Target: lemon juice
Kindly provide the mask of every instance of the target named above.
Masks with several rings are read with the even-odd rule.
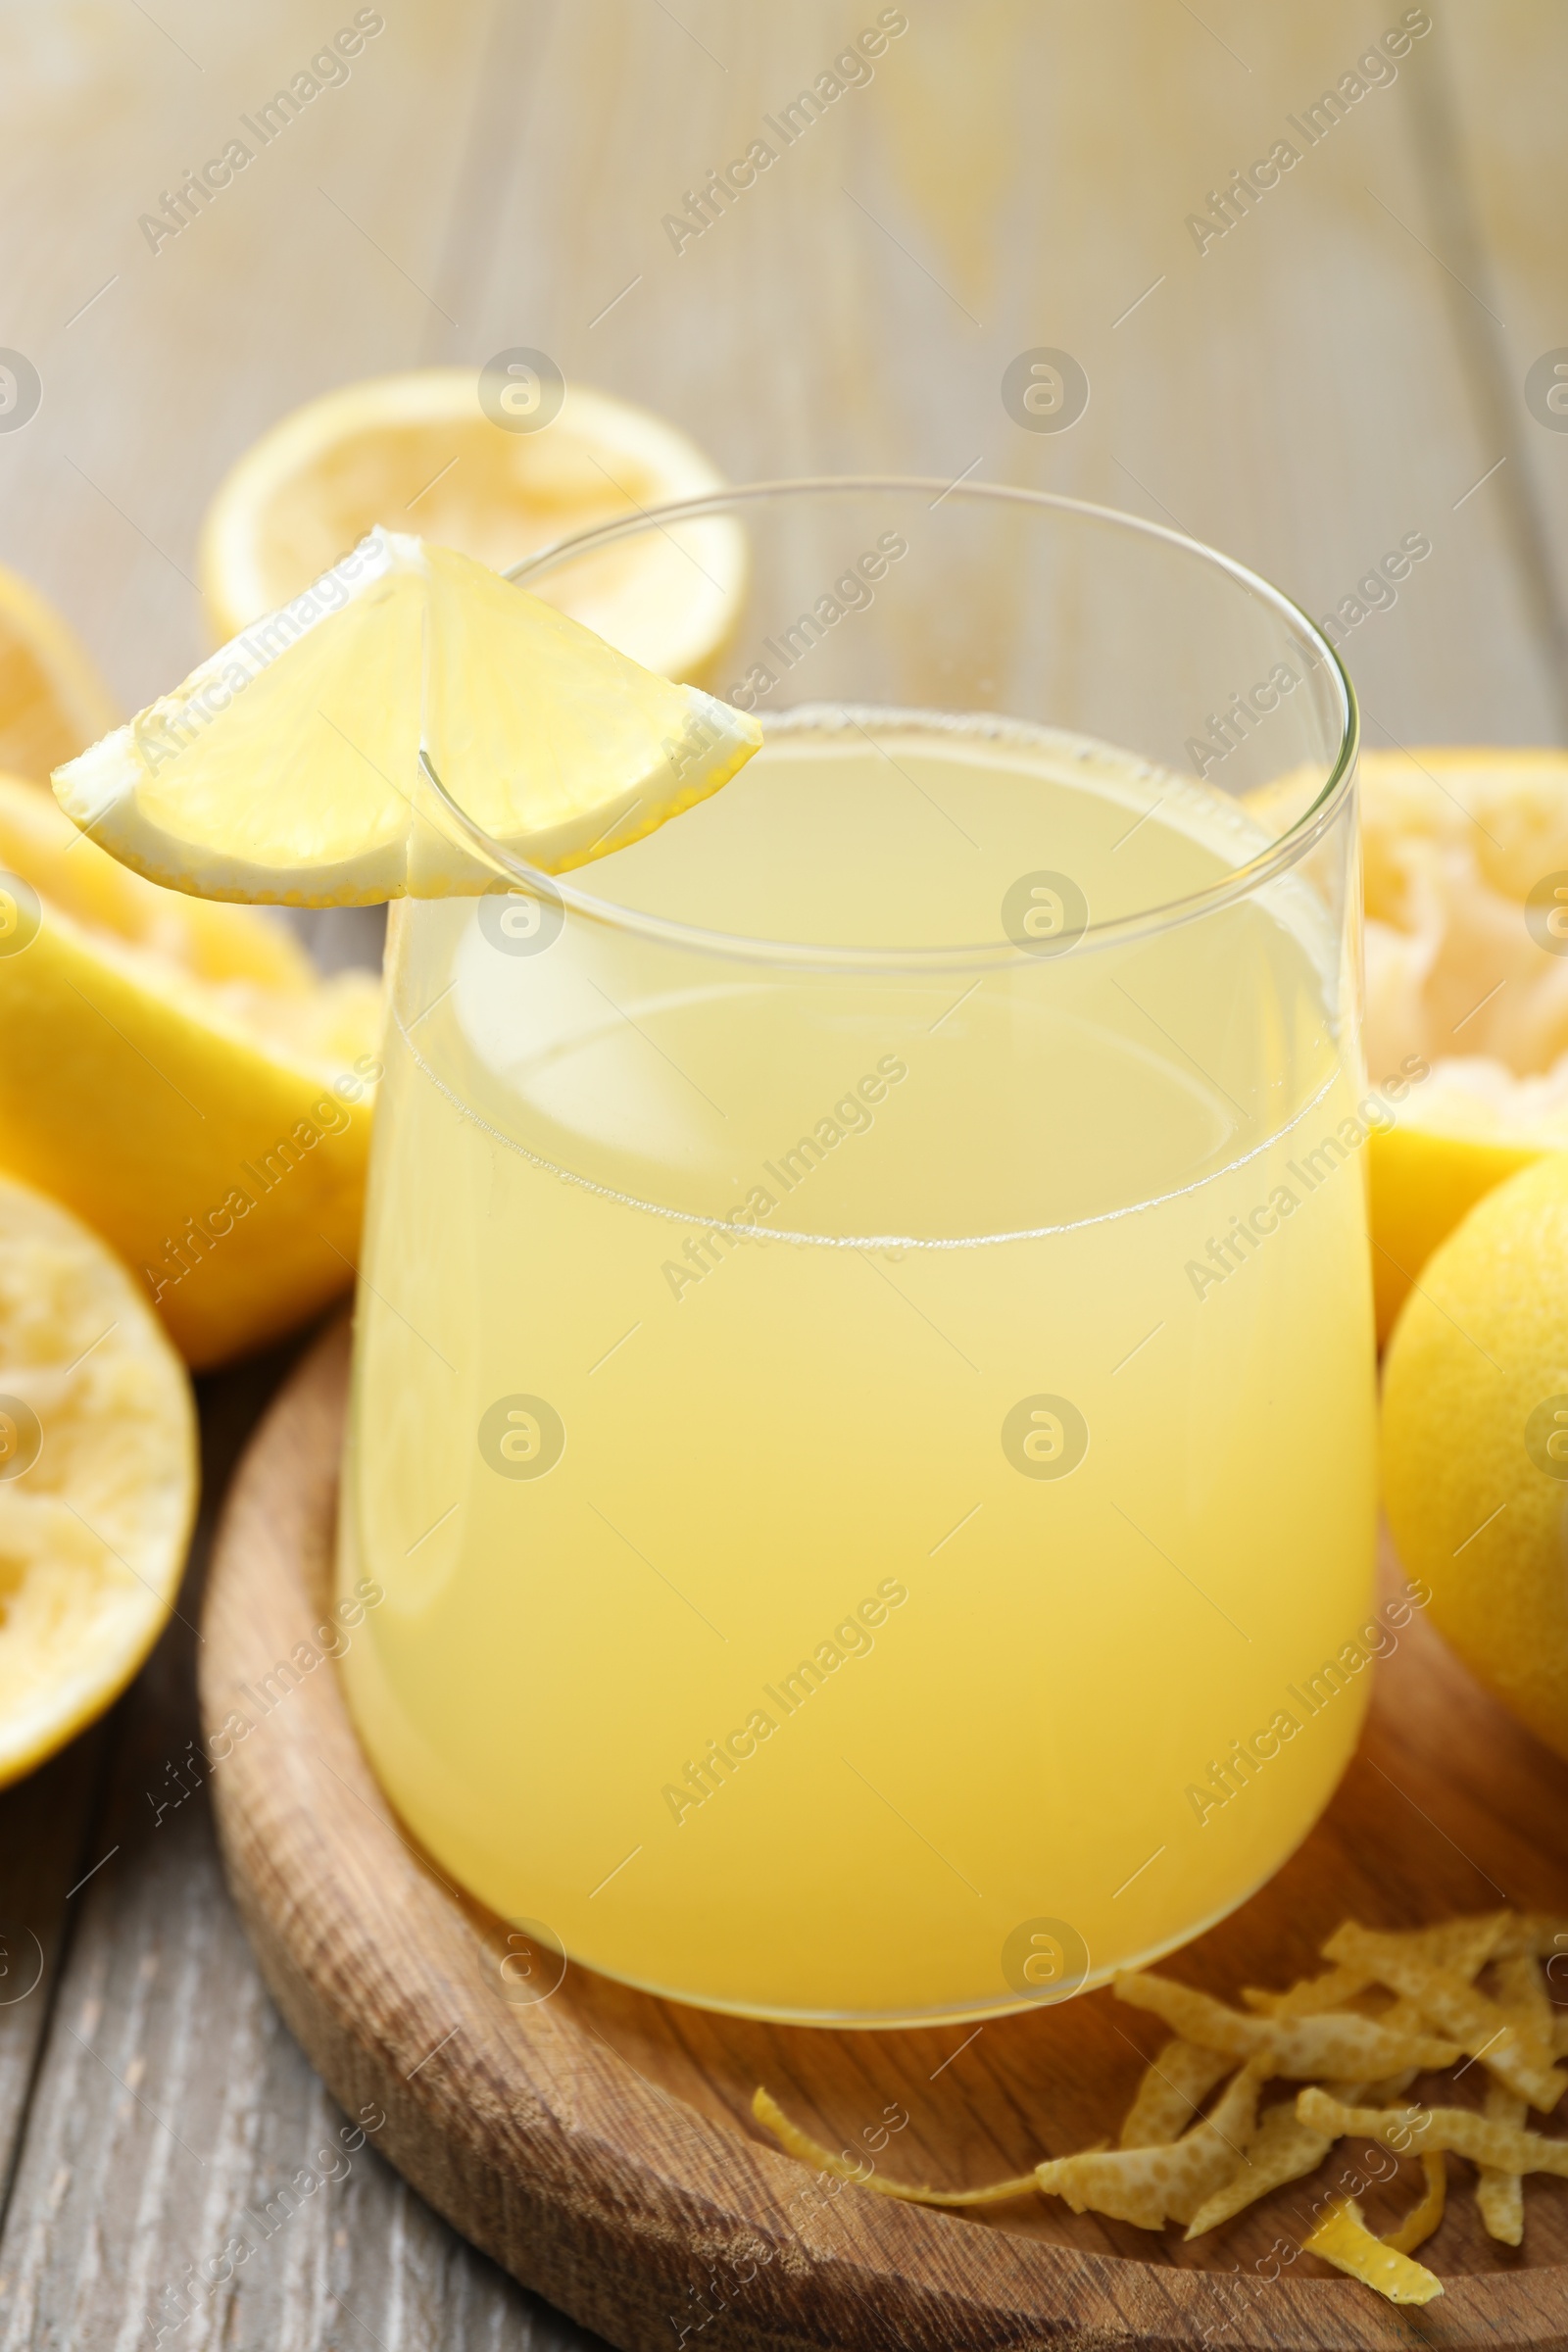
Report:
[[[1356,1048],[1340,945],[1343,911],[1310,857],[1229,899],[1217,887],[1269,844],[1221,794],[1094,742],[999,723],[808,709],[769,725],[762,751],[720,795],[572,879],[589,887],[400,905],[362,1286],[339,1574],[374,1576],[387,1595],[343,1664],[356,1723],[386,1789],[437,1862],[500,1914],[599,1971],[684,1999],[782,2018],[867,2023],[958,2016],[1056,1997],[1180,1941],[1267,1878],[1321,1811],[1358,1734],[1372,1550],[1372,1352]],[[1141,918],[1196,899],[1188,920]]]

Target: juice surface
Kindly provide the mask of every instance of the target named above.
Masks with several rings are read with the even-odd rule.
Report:
[[[1373,1535],[1372,1336],[1353,1036],[1343,1034],[1336,922],[1299,869],[1216,912],[1112,946],[1032,950],[1002,968],[788,963],[672,948],[575,914],[509,935],[506,898],[402,906],[364,1264],[339,1571],[384,1588],[343,1665],[356,1723],[392,1800],[440,1864],[506,1918],[543,1924],[579,1962],[658,1991],[766,2015],[880,2024],[1022,2006],[1167,1949],[1245,1897],[1301,1838],[1335,1786],[1360,1726]],[[1079,895],[1095,920],[1177,900],[1255,856],[1263,839],[1222,797],[1098,746],[869,713],[780,728],[724,794],[571,879],[627,907],[761,940],[925,949],[1071,929]]]

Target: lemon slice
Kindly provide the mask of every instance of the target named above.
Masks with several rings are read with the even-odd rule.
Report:
[[[118,722],[119,712],[87,654],[63,617],[39,592],[15,573],[0,566],[0,769],[46,781],[52,768],[76,754]]]
[[[275,917],[161,891],[130,872],[75,830],[44,790],[14,778],[0,781],[0,1166],[65,1202],[116,1247],[192,1365],[207,1366],[264,1344],[325,1304],[352,1282],[363,1200],[380,1017],[379,987],[368,973],[343,973],[323,982]]]
[[[758,723],[699,691],[647,673],[580,625],[464,556],[378,530],[295,601],[243,632],[179,686],[54,776],[65,810],[116,857],[152,880],[206,897],[318,906],[479,893],[497,878],[420,774],[423,754],[460,806],[489,835],[546,871],[562,871],[639,838],[725,782],[761,743]]]
[[[171,1345],[125,1270],[97,1238],[60,1207],[17,1184],[0,1181],[0,1786],[34,1767],[107,1707],[135,1672],[170,1615],[181,1574],[198,1489],[195,1421],[188,1382]]]
[[[348,384],[283,417],[236,463],[208,509],[200,543],[200,577],[216,638],[226,639],[295,597],[374,526],[418,534],[503,572],[545,546],[598,524],[722,488],[722,477],[687,437],[644,409],[575,385],[562,387],[560,413],[533,430],[555,401],[529,411],[521,372],[505,384],[486,415],[478,370],[447,367]],[[541,593],[646,667],[678,679],[698,676],[732,626],[744,589],[747,545],[732,518],[703,516],[648,533],[576,563]]]

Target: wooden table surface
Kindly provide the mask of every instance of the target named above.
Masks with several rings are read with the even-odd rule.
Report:
[[[874,0],[386,0],[346,82],[322,92],[197,220],[154,253],[137,221],[356,15],[348,0],[0,0],[0,340],[38,368],[43,405],[24,429],[0,434],[0,560],[30,573],[74,617],[128,710],[180,676],[206,645],[192,575],[200,513],[222,469],[279,412],[340,381],[428,361],[474,365],[516,344],[546,349],[568,376],[645,401],[691,430],[734,478],[862,468],[1020,481],[1168,518],[1258,566],[1317,614],[1336,608],[1403,533],[1426,532],[1432,556],[1346,636],[1371,742],[1563,740],[1568,729],[1568,441],[1526,402],[1526,371],[1568,340],[1568,153],[1560,129],[1568,17],[1540,0],[1433,0],[1429,13],[1329,0],[909,0],[869,83],[846,89],[728,214],[677,251],[662,220],[882,13]],[[178,1767],[194,1735],[193,1648],[206,1534],[238,1447],[289,1357],[287,1351],[203,1383],[207,1507],[179,1620],[114,1716],[0,1805],[0,2348],[241,2347],[554,2347],[586,2340],[457,2240],[367,2147],[176,2332],[168,2293],[322,2143],[340,2121],[263,1992],[220,1883],[205,1793]],[[1065,348],[1089,375],[1089,408],[1069,431],[1026,431],[1002,402],[1006,364],[1033,347]],[[1304,151],[1251,212],[1200,250],[1188,217],[1281,137]],[[1371,38],[1427,22],[1389,82],[1355,74]],[[1332,86],[1348,90],[1345,118],[1310,144],[1288,123]]]

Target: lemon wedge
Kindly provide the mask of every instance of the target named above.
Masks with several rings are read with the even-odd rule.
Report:
[[[189,1386],[177,1357],[130,1276],[96,1237],[60,1207],[18,1184],[0,1181],[0,1786],[32,1769],[107,1707],[134,1674],[169,1617],[181,1575],[198,1488],[195,1420]]]
[[[44,790],[15,778],[0,781],[0,1165],[67,1204],[115,1246],[191,1364],[209,1366],[277,1337],[348,1287],[357,1257],[380,1021],[379,986],[368,973],[344,973],[322,981],[277,918],[162,891],[131,873],[74,829]]]
[[[52,768],[76,754],[118,722],[119,713],[93,663],[67,622],[43,595],[17,574],[0,566],[0,769],[46,781]]]
[[[217,639],[226,639],[299,594],[374,526],[419,534],[502,572],[550,543],[663,504],[718,491],[722,476],[685,434],[644,409],[575,384],[551,387],[520,364],[486,400],[485,379],[476,368],[431,368],[350,384],[318,398],[281,419],[240,458],[216,494],[203,522],[199,577]],[[643,665],[669,677],[696,678],[728,633],[740,605],[747,565],[745,536],[733,519],[710,515],[643,533],[576,563],[541,593]]]
[[[698,690],[652,675],[566,616],[462,555],[377,529],[296,600],[243,631],[170,694],[55,774],[56,793],[69,815],[114,856],[153,881],[209,898],[321,906],[479,893],[496,881],[496,870],[466,836],[427,770],[485,833],[541,869],[559,872],[632,842],[721,786],[761,743],[758,723]]]

